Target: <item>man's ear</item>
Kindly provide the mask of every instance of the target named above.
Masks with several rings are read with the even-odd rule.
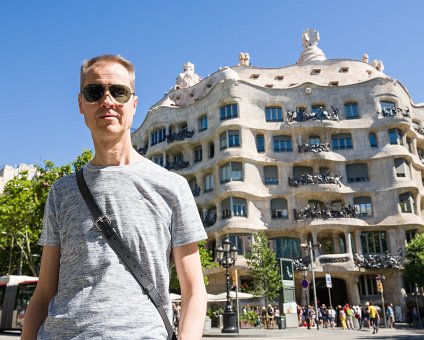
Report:
[[[78,94],[78,100],[79,110],[81,114],[85,114],[84,113],[82,106],[82,98],[81,94]]]
[[[133,115],[135,115],[137,106],[138,104],[138,96],[136,96],[134,95],[133,99],[133,103],[134,111]]]

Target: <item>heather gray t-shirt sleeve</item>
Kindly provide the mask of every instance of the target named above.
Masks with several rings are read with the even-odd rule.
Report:
[[[171,223],[172,233],[171,246],[176,247],[202,240],[207,238],[206,234],[195,203],[192,192],[186,180],[184,178],[177,192],[177,198],[172,206],[172,219]]]
[[[56,197],[54,189],[49,191],[44,211],[43,222],[43,228],[42,233],[39,240],[39,244],[45,246],[45,245],[50,246],[60,246],[60,239],[58,221],[56,212],[57,208],[55,200]]]

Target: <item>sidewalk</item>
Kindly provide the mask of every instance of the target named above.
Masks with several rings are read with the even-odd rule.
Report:
[[[315,340],[320,339],[341,339],[345,340],[348,339],[406,339],[420,340],[424,338],[424,330],[415,329],[405,325],[399,325],[399,327],[395,329],[380,328],[378,333],[373,335],[371,330],[367,328],[361,330],[357,329],[353,330],[344,330],[340,328],[330,329],[326,328],[318,330],[315,328],[309,330],[304,327],[281,329],[259,329],[255,328],[247,329],[240,329],[238,334],[222,334],[220,328],[213,328],[204,331],[203,339],[207,340],[218,339],[295,339],[314,338]]]

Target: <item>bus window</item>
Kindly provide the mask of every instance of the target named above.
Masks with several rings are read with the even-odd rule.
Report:
[[[16,325],[18,328],[22,328],[26,310],[30,300],[35,290],[37,283],[35,282],[23,282],[18,285],[18,289],[15,306],[14,310],[16,311]]]

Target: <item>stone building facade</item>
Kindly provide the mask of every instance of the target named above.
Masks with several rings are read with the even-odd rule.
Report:
[[[305,305],[308,296],[299,285],[305,275],[309,262],[308,251],[300,246],[311,241],[314,246],[314,264],[316,272],[318,301],[328,303],[328,294],[324,278],[326,273],[331,274],[333,281],[333,304],[374,302],[380,304],[380,299],[375,280],[375,274],[384,275],[385,298],[404,312],[408,290],[404,282],[401,269],[405,245],[418,232],[424,232],[422,213],[424,209],[424,104],[414,104],[406,88],[397,80],[385,74],[382,62],[377,60],[370,63],[366,54],[361,60],[341,59],[327,59],[317,45],[319,38],[318,32],[309,29],[302,34],[304,49],[296,65],[277,68],[252,67],[248,53],[241,53],[239,66],[222,68],[203,80],[194,73],[194,65],[186,64],[173,89],[149,111],[144,122],[132,135],[134,147],[148,158],[185,177],[190,184],[208,235],[208,247],[213,250],[221,243],[221,238],[228,235],[240,252],[237,263],[239,286],[244,287],[251,284],[243,254],[250,250],[253,232],[264,229],[278,257],[295,259],[296,301]],[[225,291],[223,269],[216,268],[209,276],[211,293]]]
[[[12,180],[15,176],[24,172],[26,172],[29,179],[31,179],[36,175],[37,169],[34,165],[29,165],[22,163],[23,164],[19,164],[16,168],[10,165],[6,165],[2,168],[0,170],[0,194],[2,194],[4,190],[4,187],[8,181]]]

